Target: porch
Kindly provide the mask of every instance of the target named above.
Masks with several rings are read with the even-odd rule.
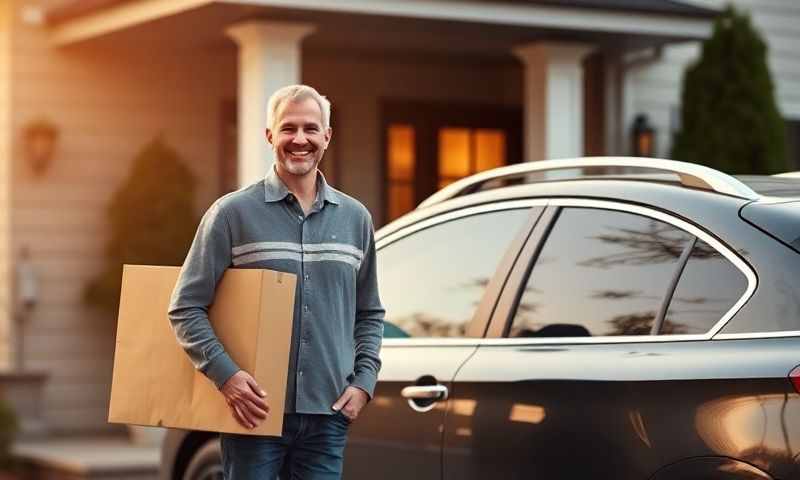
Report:
[[[132,444],[127,437],[105,435],[21,441],[15,444],[12,452],[27,473],[27,478],[43,480],[157,480],[160,461],[160,446],[144,446]]]
[[[626,95],[626,71],[657,56],[661,44],[703,37],[709,30],[710,11],[666,8],[674,2],[653,0],[645,10],[631,8],[644,2],[608,1],[608,8],[586,8],[587,2],[486,2],[385,0],[336,2],[260,0],[101,0],[73,2],[42,0],[44,23],[37,23],[35,10],[14,15],[13,112],[15,126],[41,115],[53,118],[60,130],[60,152],[46,177],[34,177],[22,165],[14,164],[9,235],[2,262],[12,264],[14,253],[27,247],[40,274],[41,299],[25,319],[24,367],[50,375],[42,391],[41,410],[44,427],[55,434],[119,432],[106,422],[113,353],[113,319],[88,308],[81,300],[83,286],[99,269],[107,231],[104,210],[141,146],[160,134],[178,151],[198,178],[196,209],[201,212],[219,195],[260,178],[273,160],[263,136],[266,99],[278,86],[301,82],[313,85],[333,101],[333,141],[322,166],[331,183],[367,204],[378,226],[405,212],[445,183],[491,166],[547,158],[626,153],[634,112]]]
[[[216,99],[219,115],[217,172],[205,170],[203,176],[216,175],[219,194],[260,179],[273,160],[263,135],[268,95],[281,86],[293,83],[310,83],[332,100],[334,136],[322,168],[330,182],[365,202],[380,225],[409,210],[448,181],[497,165],[542,159],[629,153],[629,131],[635,114],[625,96],[626,70],[656,57],[662,45],[707,36],[713,11],[659,0],[647,2],[610,1],[602,7],[579,0],[565,1],[471,2],[431,1],[331,2],[256,0],[216,2],[202,0],[129,2],[117,0],[99,0],[90,4],[75,2],[47,13],[52,46],[65,52],[101,48],[120,52],[152,50],[200,59],[213,55],[226,80],[225,88],[207,92]]]

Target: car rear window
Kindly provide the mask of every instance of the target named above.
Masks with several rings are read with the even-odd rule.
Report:
[[[741,297],[747,288],[747,280],[743,273],[723,255],[705,242],[698,239],[684,268],[673,295],[665,318],[660,333],[665,335],[678,334],[703,334],[710,330]]]
[[[800,200],[776,203],[751,203],[742,208],[741,213],[742,218],[753,225],[769,234],[800,253]]]

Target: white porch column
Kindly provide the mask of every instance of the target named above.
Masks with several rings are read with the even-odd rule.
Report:
[[[271,94],[283,86],[300,83],[301,50],[300,45],[301,40],[315,29],[312,24],[300,23],[257,21],[247,21],[230,26],[225,32],[239,45],[238,91],[238,186],[245,186],[262,178],[274,162],[272,149],[266,141],[265,134],[267,111],[267,102]]]
[[[571,43],[538,42],[514,48],[515,55],[523,61],[525,69],[524,92],[525,112],[524,135],[526,161],[560,158],[569,158],[582,156],[584,139],[583,130],[583,74],[582,59],[594,48],[590,45]]]

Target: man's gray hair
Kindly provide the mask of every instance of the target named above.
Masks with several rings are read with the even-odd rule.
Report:
[[[267,109],[267,128],[274,130],[274,124],[277,119],[278,112],[282,105],[288,102],[298,102],[311,98],[318,104],[322,113],[322,128],[330,128],[331,102],[312,87],[307,85],[291,85],[279,89],[269,98]]]

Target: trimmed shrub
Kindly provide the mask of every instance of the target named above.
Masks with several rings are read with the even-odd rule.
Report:
[[[706,165],[731,174],[756,173],[775,173],[787,170],[784,122],[778,110],[774,95],[774,87],[767,64],[767,45],[752,25],[748,15],[738,13],[733,6],[729,6],[715,21],[713,35],[703,43],[701,58],[686,71],[683,82],[681,120],[682,130],[675,137],[671,156],[675,159]]]
[[[152,141],[137,155],[128,178],[115,193],[107,211],[111,229],[111,236],[105,250],[106,266],[102,273],[88,284],[84,291],[84,299],[89,303],[116,314],[118,308],[123,264],[181,265],[190,246],[198,223],[194,210],[195,179],[189,170],[181,161],[178,154],[159,137]]]

